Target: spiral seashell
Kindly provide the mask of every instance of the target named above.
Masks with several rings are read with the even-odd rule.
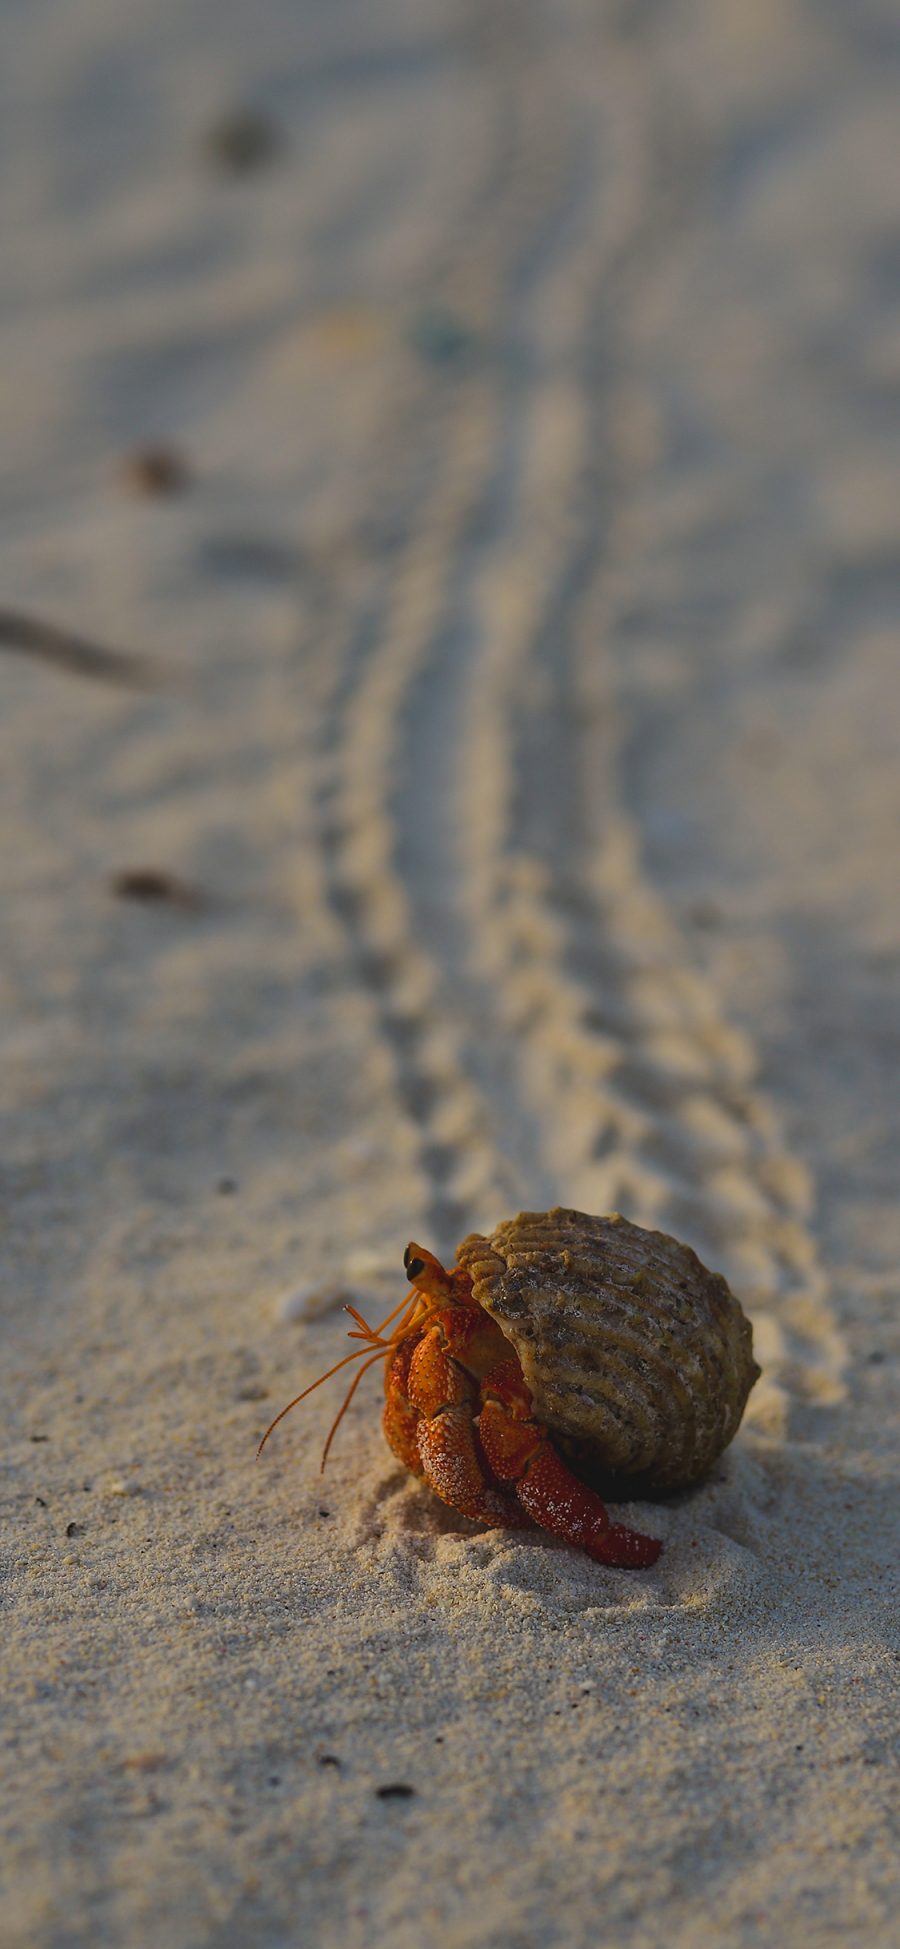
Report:
[[[524,1213],[499,1225],[489,1239],[474,1233],[459,1246],[457,1261],[471,1276],[474,1298],[496,1322],[517,1353],[538,1416],[584,1469],[627,1480],[637,1492],[672,1491],[699,1482],[735,1436],[750,1390],[761,1371],[752,1357],[752,1328],[723,1277],[706,1269],[692,1250],[664,1233],[642,1229],[615,1213],[600,1217],[558,1207],[546,1213]]]

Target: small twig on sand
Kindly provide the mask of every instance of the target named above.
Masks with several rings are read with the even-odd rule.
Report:
[[[0,609],[0,648],[34,657],[78,675],[138,689],[157,688],[162,674],[145,658],[129,656],[37,618],[15,611]]]
[[[166,870],[148,867],[119,870],[110,879],[110,890],[116,897],[150,903],[168,903],[186,910],[196,911],[203,905],[202,898],[196,889]]]

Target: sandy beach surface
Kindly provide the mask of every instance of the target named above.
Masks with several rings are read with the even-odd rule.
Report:
[[[459,0],[34,2],[2,8],[3,399],[0,408],[0,1119],[3,1435],[0,1933],[5,1949],[367,1949],[620,1949],[897,1944],[897,1270],[900,1259],[898,740],[900,277],[896,104],[900,41],[892,8],[792,0]],[[559,1202],[670,1229],[728,1276],[752,1317],[763,1372],[736,1443],[698,1491],[615,1514],[666,1539],[651,1572],[606,1570],[548,1536],[476,1530],[397,1468],[380,1435],[378,1374],[362,1385],[322,1478],[318,1455],[341,1392],[335,1379],[253,1452],[276,1409],[345,1352],[346,1300],[376,1317],[400,1298],[410,1237],[448,1255],[467,1230]]]

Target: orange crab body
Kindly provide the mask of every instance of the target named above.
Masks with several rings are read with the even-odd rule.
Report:
[[[389,1445],[399,1460],[461,1514],[487,1525],[526,1528],[535,1523],[580,1548],[599,1563],[634,1569],[652,1566],[662,1550],[661,1541],[612,1523],[601,1498],[570,1471],[551,1441],[546,1425],[533,1414],[533,1403],[518,1356],[499,1327],[475,1299],[470,1274],[458,1264],[450,1273],[425,1249],[410,1244],[403,1260],[412,1291],[378,1328],[370,1327],[354,1307],[347,1307],[357,1325],[349,1336],[363,1343],[280,1412],[262,1438],[260,1451],[277,1423],[304,1397],[351,1360],[363,1360],[328,1435],[322,1460],[323,1468],[335,1432],[367,1367],[379,1359],[386,1359],[383,1429]]]
[[[644,1230],[616,1213],[599,1216],[559,1207],[503,1221],[489,1238],[475,1232],[461,1242],[452,1271],[414,1243],[403,1259],[411,1289],[381,1324],[371,1327],[352,1305],[350,1338],[359,1344],[296,1400],[351,1362],[361,1362],[329,1432],[322,1461],[363,1375],[375,1361],[386,1361],[383,1429],[394,1455],[449,1505],[478,1522],[520,1528],[533,1521],[604,1563],[626,1568],[648,1568],[660,1554],[662,1542],[612,1523],[590,1479],[621,1482],[625,1494],[663,1494],[701,1482],[734,1438],[760,1369],[753,1357],[751,1324],[722,1275],[706,1269],[691,1249],[665,1233]],[[275,1420],[259,1446],[293,1405],[292,1401]]]
[[[416,1289],[433,1302],[422,1324],[405,1333],[388,1360],[383,1428],[390,1447],[407,1468],[424,1478],[439,1497],[466,1516],[492,1526],[525,1527],[532,1520],[580,1548],[598,1562],[630,1568],[649,1567],[660,1554],[662,1542],[612,1523],[601,1499],[572,1473],[555,1450],[545,1426],[532,1414],[532,1400],[517,1357],[503,1333],[474,1300],[469,1275],[459,1268],[448,1274],[430,1254],[412,1244],[406,1254],[406,1270]]]

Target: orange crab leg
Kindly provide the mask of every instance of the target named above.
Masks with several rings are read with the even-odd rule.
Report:
[[[402,1464],[417,1475],[423,1475],[424,1469],[419,1450],[417,1432],[420,1417],[418,1409],[409,1402],[407,1392],[409,1367],[418,1339],[409,1339],[398,1345],[387,1367],[385,1375],[385,1404],[382,1421],[383,1431],[389,1446]]]
[[[516,1492],[523,1505],[542,1526],[582,1549],[596,1561],[627,1568],[645,1568],[657,1561],[662,1549],[662,1541],[612,1523],[600,1498],[572,1474],[546,1438],[516,1484]]]
[[[541,1423],[520,1417],[498,1398],[486,1399],[477,1423],[481,1444],[491,1470],[500,1480],[513,1482],[518,1500],[539,1525],[582,1549],[596,1561],[627,1568],[649,1567],[660,1556],[662,1541],[611,1523],[601,1498],[573,1475],[552,1445]],[[483,1386],[491,1387],[491,1376]]]
[[[408,1400],[419,1413],[416,1435],[421,1464],[428,1483],[441,1499],[463,1514],[489,1525],[524,1526],[523,1515],[511,1498],[489,1485],[477,1450],[472,1413],[477,1396],[476,1384],[444,1346],[442,1328],[436,1324],[419,1340],[409,1365]]]
[[[440,1498],[462,1514],[488,1526],[528,1527],[527,1519],[514,1500],[487,1484],[476,1449],[471,1403],[449,1406],[431,1419],[422,1417],[418,1430],[418,1443],[425,1476],[430,1486]]]

